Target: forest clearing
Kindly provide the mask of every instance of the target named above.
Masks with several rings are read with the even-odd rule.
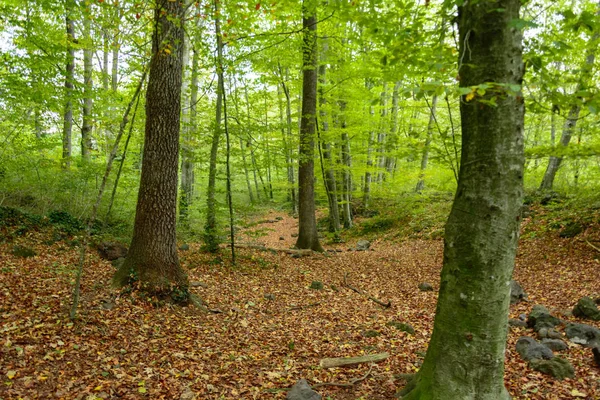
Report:
[[[324,246],[333,252],[300,257],[281,252],[239,249],[238,266],[231,267],[227,248],[217,255],[199,251],[197,243],[180,252],[181,262],[196,285],[193,289],[216,314],[170,304],[154,306],[140,293],[109,289],[114,267],[94,252],[84,274],[79,320],[68,320],[73,275],[79,252],[65,239],[48,246],[51,231],[32,232],[10,244],[0,245],[0,286],[3,341],[1,351],[2,399],[145,399],[284,399],[288,389],[301,377],[309,381],[325,399],[391,399],[405,383],[400,375],[416,373],[422,362],[432,329],[442,257],[442,240],[402,237],[394,230],[377,234],[368,251],[354,251],[355,241]],[[599,252],[585,243],[600,241],[597,223],[585,238],[561,239],[555,231],[522,240],[517,258],[514,277],[528,293],[528,300],[511,306],[510,317],[517,319],[537,304],[543,304],[566,321],[583,322],[569,313],[581,296],[600,295],[598,283]],[[507,346],[505,383],[514,399],[596,399],[600,397],[600,366],[595,364],[590,350],[569,341],[568,349],[556,353],[575,366],[575,378],[559,380],[531,369],[514,349],[518,337],[536,335],[527,327],[510,327]],[[289,249],[293,244],[298,220],[278,211],[254,220],[264,222],[244,230],[262,232],[250,242],[275,249]],[[318,366],[321,358],[347,357],[384,352],[390,355],[385,361],[371,365],[325,369]],[[11,254],[14,246],[21,243],[32,248],[37,255],[26,259]],[[345,286],[345,273],[348,284],[392,305],[387,309]],[[526,219],[523,230],[540,234],[545,221]],[[414,335],[394,327],[394,323],[408,324],[414,328]],[[435,291],[419,291],[419,283],[430,282]],[[323,290],[310,289],[314,281],[323,282]],[[342,383],[348,387],[331,386],[326,383]],[[251,237],[241,231],[240,238]],[[585,321],[600,328],[600,323]],[[353,385],[349,382],[365,377]]]

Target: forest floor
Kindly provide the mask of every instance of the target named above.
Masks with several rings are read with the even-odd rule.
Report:
[[[73,323],[68,318],[74,273],[79,251],[64,241],[48,244],[49,231],[33,231],[0,247],[0,399],[190,399],[193,392],[197,399],[283,399],[287,389],[302,377],[312,383],[345,383],[367,376],[349,387],[324,385],[317,388],[325,399],[390,399],[405,382],[396,375],[416,372],[422,362],[433,325],[443,246],[442,240],[402,239],[391,233],[382,233],[372,242],[370,251],[348,251],[355,246],[357,237],[342,244],[324,244],[329,253],[296,258],[288,253],[238,249],[238,267],[229,265],[229,249],[224,249],[220,258],[200,251],[198,243],[180,254],[182,264],[189,272],[191,281],[204,283],[192,289],[218,314],[170,305],[155,307],[134,293],[123,293],[109,288],[114,268],[91,251],[83,276],[79,318]],[[530,311],[534,304],[543,304],[566,320],[577,320],[568,313],[582,295],[599,295],[600,253],[579,237],[561,240],[556,232],[523,235],[514,274],[529,296],[529,301],[511,306],[510,315],[514,318]],[[574,364],[576,378],[559,381],[531,370],[514,350],[517,338],[534,333],[526,328],[510,328],[506,359],[506,385],[514,399],[600,399],[600,368],[594,364],[591,351],[574,344],[559,354]],[[281,212],[270,212],[268,220],[239,233],[242,241],[280,249],[292,248],[298,221]],[[321,369],[318,362],[323,358],[356,356],[388,351],[390,358],[371,367],[364,365],[348,368]],[[38,255],[27,259],[10,254],[16,243],[32,247]],[[391,307],[385,308],[343,285],[347,273],[347,283],[385,302],[391,301]],[[414,336],[386,324],[391,321],[405,322],[416,328]],[[599,238],[598,226],[581,234],[590,240]],[[422,293],[417,287],[420,282],[430,282],[436,290]],[[323,281],[324,290],[309,289],[312,281]],[[544,230],[526,226],[536,221],[526,220],[524,229],[536,233]],[[600,327],[600,322],[584,322]]]

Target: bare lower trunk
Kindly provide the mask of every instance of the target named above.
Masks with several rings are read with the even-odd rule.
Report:
[[[433,332],[424,362],[417,375],[401,394],[404,400],[429,399],[506,400],[510,398],[503,381],[507,331],[508,308],[510,301],[509,285],[513,269],[520,223],[520,211],[523,195],[523,141],[524,107],[521,95],[505,93],[499,97],[496,107],[479,101],[479,97],[468,101],[464,95],[460,104],[463,138],[462,157],[458,186],[453,206],[446,226],[443,268]],[[521,0],[502,0],[495,2],[466,3],[459,8],[459,71],[462,87],[473,87],[486,82],[493,82],[503,85],[521,85],[523,73],[521,31],[510,27],[510,22],[518,18]],[[487,100],[497,94],[488,92],[481,100]],[[499,8],[504,9],[502,13],[494,12]]]
[[[428,164],[429,154],[433,133],[435,122],[436,124],[436,112],[438,96],[434,95],[432,99],[432,103],[430,107],[430,116],[427,128],[427,134],[424,146],[422,155],[419,180],[416,186],[415,191],[420,193],[424,188],[424,174]]]
[[[69,169],[71,164],[72,146],[73,110],[73,98],[75,59],[75,50],[73,46],[75,39],[74,22],[71,15],[74,5],[72,0],[67,0],[65,7],[66,17],[66,28],[67,42],[66,57],[65,80],[65,102],[63,118],[62,147],[62,168]]]
[[[82,116],[83,118],[81,130],[81,151],[83,160],[86,162],[90,161],[92,146],[92,133],[93,125],[92,114],[93,100],[92,96],[93,92],[93,79],[92,81],[93,67],[92,58],[93,54],[92,47],[91,22],[89,12],[84,12],[83,17],[85,48],[83,52],[84,58],[84,92]]]
[[[343,183],[341,204],[342,206],[342,215],[343,225],[345,229],[351,228],[353,224],[352,219],[351,205],[352,195],[351,157],[350,152],[349,136],[345,129],[346,129],[346,121],[344,113],[345,113],[346,105],[345,101],[340,101],[341,123],[342,134],[341,135],[341,158],[343,169],[342,175],[343,175],[342,183]]]

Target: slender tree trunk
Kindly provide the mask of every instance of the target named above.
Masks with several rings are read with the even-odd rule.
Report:
[[[317,5],[316,0],[303,0],[303,79],[302,102],[301,125],[299,143],[299,166],[298,170],[299,196],[299,232],[296,247],[300,249],[310,249],[322,252],[323,248],[319,242],[316,221],[314,191],[314,141],[316,129],[317,87]]]
[[[222,107],[222,95],[221,88],[223,87],[222,74],[218,71],[217,85],[216,117],[212,140],[209,168],[209,178],[207,192],[207,213],[205,227],[205,243],[208,251],[213,252],[218,251],[219,239],[216,216],[216,186],[217,160],[219,143],[221,135]],[[220,22],[218,0],[215,0],[214,6],[215,8],[215,30],[217,45],[217,69],[221,67],[220,61],[222,60],[223,45]]]
[[[254,204],[255,200],[250,180],[245,149],[244,142],[240,135],[239,140],[240,148],[242,159],[245,178],[246,183],[250,202]],[[234,95],[233,99],[235,111],[238,118],[240,114],[239,105],[238,92],[235,79],[233,79]],[[236,120],[242,132],[244,131],[244,126],[240,123],[239,118]],[[230,83],[230,87],[232,86]]]
[[[255,154],[252,135],[251,137],[248,127],[248,131],[246,134],[247,138],[246,141],[246,145],[250,150],[251,161],[253,170],[253,178],[255,186],[257,198],[260,202],[260,190],[258,182],[259,177],[264,189],[264,184],[262,176],[258,167]],[[244,84],[244,90],[246,103],[247,119],[247,125],[249,126],[251,119],[251,112],[249,96],[248,89],[248,85]]]
[[[597,28],[590,40],[585,62],[581,69],[581,73],[580,78],[575,90],[575,94],[586,88],[591,78],[596,53],[600,36],[599,28]],[[581,108],[581,104],[577,102],[570,107],[568,115],[563,127],[561,137],[558,145],[563,148],[567,147],[575,130]],[[540,186],[540,190],[551,190],[553,186],[556,175],[563,160],[563,156],[551,156],[547,168]],[[596,15],[600,15],[600,1],[599,3]]]
[[[419,176],[419,180],[416,186],[415,191],[420,193],[424,188],[424,175],[428,164],[429,152],[432,139],[433,135],[434,126],[436,122],[436,112],[438,97],[435,93],[432,99],[432,103],[430,109],[430,116],[427,128],[427,134],[423,150],[421,162],[421,171]]]
[[[74,22],[71,15],[74,7],[73,0],[66,0],[65,7],[66,18],[65,16],[66,26],[67,43],[66,56],[65,81],[65,104],[63,118],[62,149],[62,168],[69,169],[71,164],[72,148],[73,109],[73,96],[74,80],[75,58],[75,51],[73,44],[75,37]]]
[[[286,156],[288,168],[288,183],[290,186],[290,201],[292,205],[292,214],[296,215],[298,212],[296,190],[295,173],[294,168],[292,146],[291,144],[292,140],[292,122],[291,99],[288,87],[286,85],[282,69],[279,67],[281,78],[281,83],[282,89],[286,98],[286,124],[288,143],[286,151]]]
[[[345,115],[346,105],[346,101],[340,101],[341,125],[341,149],[343,169],[343,177],[342,181],[343,185],[342,192],[342,215],[343,225],[345,229],[351,228],[353,224],[352,219],[351,205],[352,197],[352,186],[351,163],[350,146],[349,137],[346,128],[346,119]]]
[[[393,174],[395,167],[396,161],[395,152],[395,148],[397,144],[398,138],[399,114],[399,90],[401,85],[401,81],[397,81],[394,86],[392,96],[392,122],[391,126],[389,139],[386,143],[386,165],[385,167],[388,174]]]
[[[166,0],[158,0],[154,11],[155,29],[152,39],[152,57],[146,99],[146,124],[141,177],[135,219],[133,237],[127,258],[112,280],[118,287],[127,284],[132,271],[149,291],[170,292],[175,287],[181,288],[187,295],[188,279],[179,263],[176,244],[176,218],[181,100],[183,42],[184,30],[183,3]]]
[[[378,155],[377,168],[378,166],[377,182],[382,182],[385,178],[385,160],[386,158],[385,149],[387,126],[387,83],[384,80],[381,94],[380,105],[380,115],[381,117],[380,122],[380,126],[378,136]]]
[[[198,91],[198,56],[197,52],[190,49],[194,46],[189,45],[189,36],[186,36],[184,43],[183,68],[182,101],[184,108],[182,112],[182,129],[181,152],[181,181],[179,201],[179,217],[182,224],[187,225],[189,222],[189,207],[193,199],[194,169],[194,164],[192,158],[191,139],[192,133],[195,129],[196,123],[197,110],[196,106]],[[188,68],[190,50],[193,51],[191,68]],[[188,83],[191,78],[191,85]]]
[[[463,96],[460,106],[463,137],[462,158],[457,191],[446,227],[443,269],[433,332],[423,365],[414,379],[401,393],[403,400],[423,399],[510,400],[503,378],[506,346],[508,310],[510,302],[509,283],[511,279],[518,240],[523,190],[523,166],[524,162],[523,141],[524,107],[521,95],[501,94],[496,106],[487,105],[476,98],[469,101]],[[524,68],[522,60],[521,31],[510,26],[510,22],[518,18],[521,0],[501,0],[493,2],[466,3],[459,8],[459,74],[462,87],[473,87],[486,82],[493,82],[503,85],[521,85]],[[486,100],[498,94],[488,93],[482,97]],[[502,13],[494,12],[499,8],[504,9]]]
[[[325,110],[326,100],[324,94],[324,86],[326,83],[326,78],[327,68],[326,61],[328,49],[328,38],[324,36],[323,40],[322,59],[318,69],[319,79],[319,103],[320,107],[319,116],[321,123],[323,135],[319,135],[319,142],[324,179],[324,183],[328,199],[329,211],[329,231],[337,234],[340,230],[340,225],[339,210],[337,196],[337,186],[331,158],[331,146],[328,142],[326,136],[329,129],[329,125],[327,119],[327,114]]]
[[[91,26],[91,13],[84,10],[83,15],[83,22],[85,47],[83,51],[84,63],[84,84],[83,103],[82,116],[83,118],[81,130],[81,151],[83,162],[89,162],[91,157],[93,120],[92,114],[93,102],[93,80],[92,76],[93,72],[93,61],[92,63],[93,50]],[[84,5],[84,8],[89,6]]]
[[[268,91],[265,87],[265,108],[264,112],[265,124],[265,132],[267,132],[267,135],[265,135],[265,144],[267,167],[267,174],[268,196],[269,199],[273,200],[272,172],[272,162],[269,142],[270,142],[269,128],[268,115],[269,111],[268,96]]]
[[[370,203],[370,197],[373,167],[373,148],[375,141],[375,110],[373,105],[369,103],[369,110],[370,120],[369,118],[370,128],[369,137],[367,145],[367,149],[366,170],[363,182],[363,206],[365,210],[368,210]],[[367,78],[365,85],[369,92],[372,90],[373,85]]]

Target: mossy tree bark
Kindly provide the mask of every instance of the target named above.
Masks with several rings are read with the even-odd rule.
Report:
[[[155,9],[155,28],[152,40],[152,57],[146,99],[146,119],[142,169],[134,227],[133,237],[128,256],[120,269],[116,272],[113,281],[116,286],[122,286],[128,283],[133,272],[148,291],[158,292],[170,291],[173,287],[187,289],[188,279],[179,263],[176,245],[176,216],[178,173],[178,159],[180,124],[183,44],[183,7],[181,2],[174,2],[167,0],[158,0]]]
[[[470,2],[459,8],[459,33],[460,37],[459,72],[461,87],[471,87],[486,82],[495,82],[494,90],[469,101],[463,96],[460,107],[462,119],[463,142],[458,186],[453,206],[446,226],[444,260],[433,334],[422,368],[401,394],[403,399],[422,399],[501,400],[510,398],[503,381],[508,309],[510,300],[509,284],[514,266],[523,193],[523,141],[524,109],[522,96],[507,93],[507,85],[521,85],[523,72],[521,32],[508,24],[519,17],[520,0],[501,0],[484,2]],[[492,106],[477,100],[488,100],[496,95],[497,106]]]
[[[303,0],[303,78],[302,107],[300,134],[298,178],[299,190],[299,235],[295,246],[301,249],[311,249],[317,251],[324,251],[319,241],[316,223],[314,191],[314,146],[316,129],[317,85],[318,74],[317,67],[317,48],[316,44],[317,20],[317,0]]]

